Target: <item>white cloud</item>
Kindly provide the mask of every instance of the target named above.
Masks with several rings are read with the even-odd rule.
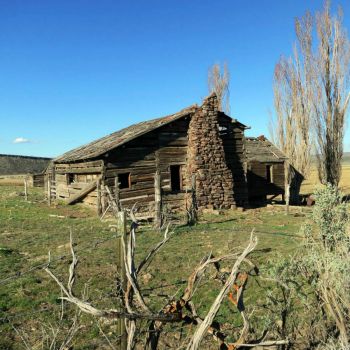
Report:
[[[23,137],[18,137],[16,138],[11,142],[15,144],[25,143],[29,143],[32,142],[28,139]]]

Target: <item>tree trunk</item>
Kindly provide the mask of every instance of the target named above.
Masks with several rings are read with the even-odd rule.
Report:
[[[295,171],[293,171],[292,179],[290,185],[290,204],[295,205],[299,205],[300,203],[300,191],[303,180],[303,176],[297,172]]]

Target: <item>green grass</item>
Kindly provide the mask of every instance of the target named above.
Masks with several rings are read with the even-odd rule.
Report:
[[[54,207],[47,207],[40,189],[30,189],[28,203],[20,195],[21,187],[0,186],[0,281],[21,271],[26,271],[32,266],[47,262],[49,250],[53,259],[66,254],[68,258],[52,263],[52,270],[66,283],[68,272],[69,254],[69,232],[72,231],[79,262],[76,295],[81,295],[84,285],[88,285],[90,300],[100,307],[116,307],[116,290],[115,283],[117,255],[117,244],[110,227],[111,221],[101,222],[96,216],[94,211],[80,205],[70,206],[59,204]],[[183,226],[175,228],[173,237],[155,257],[147,271],[153,278],[146,283],[141,276],[141,287],[152,309],[159,310],[168,300],[166,296],[180,296],[185,286],[185,281],[196,266],[207,253],[217,256],[242,249],[248,242],[251,230],[254,228],[259,241],[258,247],[251,257],[261,267],[278,254],[286,256],[293,253],[301,242],[298,232],[301,225],[309,214],[306,208],[303,215],[285,217],[282,207],[272,207],[241,212],[237,211],[228,211],[221,215],[209,215],[200,218],[200,223],[191,227]],[[5,284],[0,284],[0,349],[22,349],[20,341],[9,322],[1,319],[8,316],[16,329],[30,335],[30,342],[39,348],[41,329],[45,324],[58,322],[61,304],[59,300],[60,292],[54,281],[42,270],[35,270],[12,280]],[[107,342],[99,334],[95,319],[85,315],[82,319],[83,326],[76,339],[74,349],[103,349]],[[200,314],[204,315],[221,286],[211,278],[213,271],[209,270],[205,280],[198,290],[194,299]],[[161,240],[161,235],[150,226],[141,226],[137,233],[137,247],[136,260],[140,261],[154,244]],[[239,326],[241,321],[227,300],[216,319]],[[255,303],[264,298],[264,289],[253,280],[249,282],[245,303]],[[67,306],[65,321],[68,325],[69,317],[74,311],[73,307]],[[114,324],[105,326],[107,331],[113,336]],[[112,239],[95,247],[93,243],[108,238]],[[223,266],[230,267],[227,261]]]

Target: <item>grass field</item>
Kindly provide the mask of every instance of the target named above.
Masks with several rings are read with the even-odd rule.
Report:
[[[40,189],[30,189],[29,202],[25,202],[20,193],[21,188],[12,186],[0,186],[0,349],[22,349],[21,341],[12,326],[24,334],[30,334],[28,342],[40,349],[42,330],[48,323],[55,324],[59,321],[61,305],[58,299],[60,292],[56,284],[41,270],[34,270],[19,276],[15,275],[47,261],[50,250],[52,260],[64,254],[68,257],[53,263],[51,268],[66,282],[69,260],[69,232],[72,230],[79,260],[77,288],[77,296],[81,293],[84,283],[88,284],[90,300],[100,307],[114,307],[116,300],[115,280],[117,255],[115,233],[109,228],[110,222],[102,222],[86,207],[59,205],[49,208],[45,202]],[[154,311],[160,309],[167,301],[170,295],[179,295],[184,287],[186,278],[205,255],[211,252],[216,256],[238,249],[248,242],[250,232],[254,227],[259,240],[258,247],[252,258],[261,267],[278,254],[286,256],[294,251],[301,242],[298,230],[309,214],[308,209],[304,207],[305,214],[285,217],[283,208],[276,206],[243,212],[231,211],[219,216],[214,215],[202,217],[199,223],[192,227],[181,226],[175,229],[174,236],[155,258],[147,272],[149,278],[141,279],[141,286]],[[83,326],[76,339],[74,349],[103,349],[108,346],[105,338],[101,335],[95,319],[84,315],[82,321]],[[137,261],[141,260],[152,246],[161,239],[161,235],[149,226],[141,226],[137,236]],[[213,300],[220,286],[216,282],[210,281],[199,289],[195,301],[199,308],[199,313],[204,314]],[[247,304],[259,302],[264,296],[264,289],[252,280],[253,289],[248,287]],[[218,318],[227,322],[240,324],[240,320],[227,303],[219,313]],[[113,341],[113,330],[114,324],[103,325]],[[66,306],[68,316],[72,311],[73,307]],[[101,240],[108,241],[95,246]]]
[[[30,269],[47,261],[49,250],[53,261],[51,267],[62,280],[66,281],[69,261],[69,232],[72,231],[79,261],[76,294],[81,295],[84,285],[88,285],[89,300],[99,307],[115,307],[116,303],[117,243],[116,234],[110,226],[114,221],[101,222],[90,209],[79,205],[71,206],[59,204],[54,207],[47,207],[42,189],[30,188],[28,203],[23,198],[23,188],[14,184],[0,186],[0,349],[23,349],[23,342],[19,336],[23,336],[34,349],[41,349],[43,329],[60,324],[65,329],[75,309],[67,304],[64,319],[60,321],[61,304],[59,300],[60,292],[57,286],[42,269]],[[169,296],[179,296],[184,289],[187,278],[205,254],[211,253],[217,256],[242,247],[248,242],[250,232],[254,227],[259,240],[259,245],[252,258],[262,269],[278,255],[287,256],[295,251],[302,241],[298,233],[302,224],[308,219],[311,211],[307,208],[297,208],[298,215],[285,216],[283,207],[275,206],[243,212],[229,210],[221,215],[207,215],[200,218],[200,222],[193,227],[181,226],[175,228],[173,237],[154,259],[141,282],[143,293],[154,311],[159,310],[168,300]],[[81,327],[74,344],[74,349],[108,349],[108,344],[93,317],[82,315]],[[151,226],[142,225],[137,234],[137,262],[162,238]],[[219,285],[209,279],[199,290],[194,300],[200,314],[204,315],[217,294]],[[247,305],[264,305],[266,289],[251,279],[246,297]],[[240,319],[228,302],[220,310],[218,320],[233,327],[241,326]],[[302,193],[312,193],[319,184],[315,168],[310,177],[302,186]],[[350,194],[350,164],[345,164],[340,185],[346,194]],[[115,337],[115,322],[101,324],[112,342]]]
[[[0,175],[0,186],[6,186],[4,185],[11,186],[24,186],[24,179],[28,176],[24,174],[25,175]]]
[[[301,194],[306,194],[313,193],[314,189],[321,186],[319,181],[316,167],[313,167],[311,171],[310,178],[304,181],[301,190]],[[343,164],[342,169],[342,174],[340,184],[339,184],[341,189],[346,195],[350,195],[350,163],[347,162]]]

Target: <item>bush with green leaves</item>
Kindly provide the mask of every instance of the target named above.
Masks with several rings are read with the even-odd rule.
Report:
[[[287,258],[283,256],[276,256],[263,267],[261,273],[268,280],[278,282],[270,285],[267,291],[266,316],[270,323],[270,328],[284,337],[288,337],[295,348],[324,349],[350,349],[349,343],[350,333],[350,245],[349,224],[350,218],[348,205],[342,201],[342,193],[335,187],[328,185],[315,192],[316,204],[313,209],[310,220],[302,229],[303,243],[293,256]]]
[[[311,285],[319,302],[319,305],[328,323],[328,330],[335,329],[333,336],[338,337],[340,342],[345,346],[349,346],[350,332],[349,326],[350,322],[350,257],[349,212],[346,203],[342,201],[342,195],[338,188],[328,185],[324,188],[319,190],[315,193],[316,204],[313,211],[312,220],[312,224],[307,225],[302,229],[305,236],[305,243],[301,259],[301,263],[300,267],[304,275]]]

